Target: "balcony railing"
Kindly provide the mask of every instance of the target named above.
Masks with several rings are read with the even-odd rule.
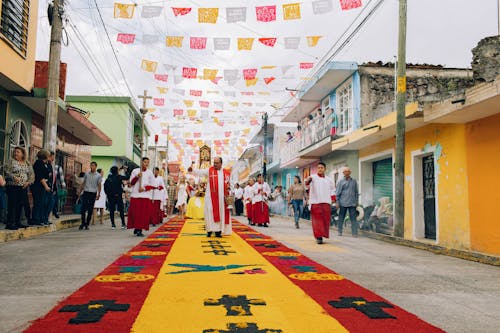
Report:
[[[281,164],[284,164],[289,161],[297,157],[299,150],[300,150],[301,142],[299,138],[294,138],[291,140],[281,145],[280,156]]]
[[[309,123],[306,127],[301,130],[300,141],[300,150],[304,149],[330,136],[330,131],[331,125],[330,118],[322,118],[320,117]]]

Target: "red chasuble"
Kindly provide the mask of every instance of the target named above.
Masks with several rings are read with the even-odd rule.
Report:
[[[216,223],[221,221],[219,206],[219,189],[218,172],[213,166],[209,168],[210,193],[212,205],[213,216]],[[222,168],[224,179],[224,196],[229,195],[229,180],[230,174],[228,170]],[[225,220],[225,224],[229,224],[229,210],[226,203],[224,203]]]

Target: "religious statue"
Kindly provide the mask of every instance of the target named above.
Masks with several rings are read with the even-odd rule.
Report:
[[[211,148],[205,145],[201,147],[200,148],[200,161],[199,168],[202,169],[208,169],[211,165]]]

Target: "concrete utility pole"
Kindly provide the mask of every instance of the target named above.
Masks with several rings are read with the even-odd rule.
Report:
[[[142,156],[146,156],[144,149],[144,134],[145,120],[145,116],[148,112],[147,107],[147,101],[148,99],[152,99],[152,96],[148,96],[147,94],[147,90],[144,90],[144,95],[138,95],[138,98],[141,98],[143,101],[143,106],[140,110],[140,111],[142,115],[141,134],[141,138],[140,147]]]
[[[397,107],[396,142],[395,161],[394,165],[395,169],[395,189],[394,212],[395,223],[394,230],[394,236],[400,237],[404,237],[404,215],[405,211],[404,207],[405,203],[404,196],[404,180],[405,158],[405,126],[406,84],[406,37],[407,15],[407,0],[399,0],[399,32],[398,51],[397,74],[397,99],[396,103]]]
[[[62,18],[64,11],[64,0],[53,0],[53,9],[47,12],[53,16],[48,18],[51,23],[51,36],[49,56],[49,67],[47,93],[45,121],[43,135],[43,147],[50,151],[56,151],[57,139],[58,102],[59,94],[60,65],[61,51],[62,27]]]
[[[264,180],[267,181],[267,159],[266,155],[267,147],[267,142],[268,122],[268,115],[266,111],[263,116],[263,128],[264,132],[263,151],[263,166],[262,175]]]

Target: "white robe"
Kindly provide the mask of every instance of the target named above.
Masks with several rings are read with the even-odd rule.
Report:
[[[225,217],[224,202],[225,204],[224,191],[224,174],[222,169],[218,171],[218,185],[219,193],[218,191],[219,203],[219,214],[221,218],[221,222],[214,222],[214,220],[211,197],[211,181],[209,178],[209,173],[208,169],[203,169],[198,171],[198,174],[200,177],[205,176],[207,177],[207,185],[205,195],[205,199],[204,216],[206,227],[207,232],[216,232],[221,231],[225,235],[230,235],[232,232],[231,216],[229,212],[229,222],[230,223],[226,224]]]
[[[166,199],[166,194],[165,185],[162,177],[160,176],[156,176],[158,177],[154,177],[154,184],[153,186],[157,187],[157,188],[161,186],[163,188],[162,190],[156,189],[152,190],[152,200],[157,201],[155,200],[159,200],[161,204],[160,203],[160,208],[163,209],[163,206]]]

